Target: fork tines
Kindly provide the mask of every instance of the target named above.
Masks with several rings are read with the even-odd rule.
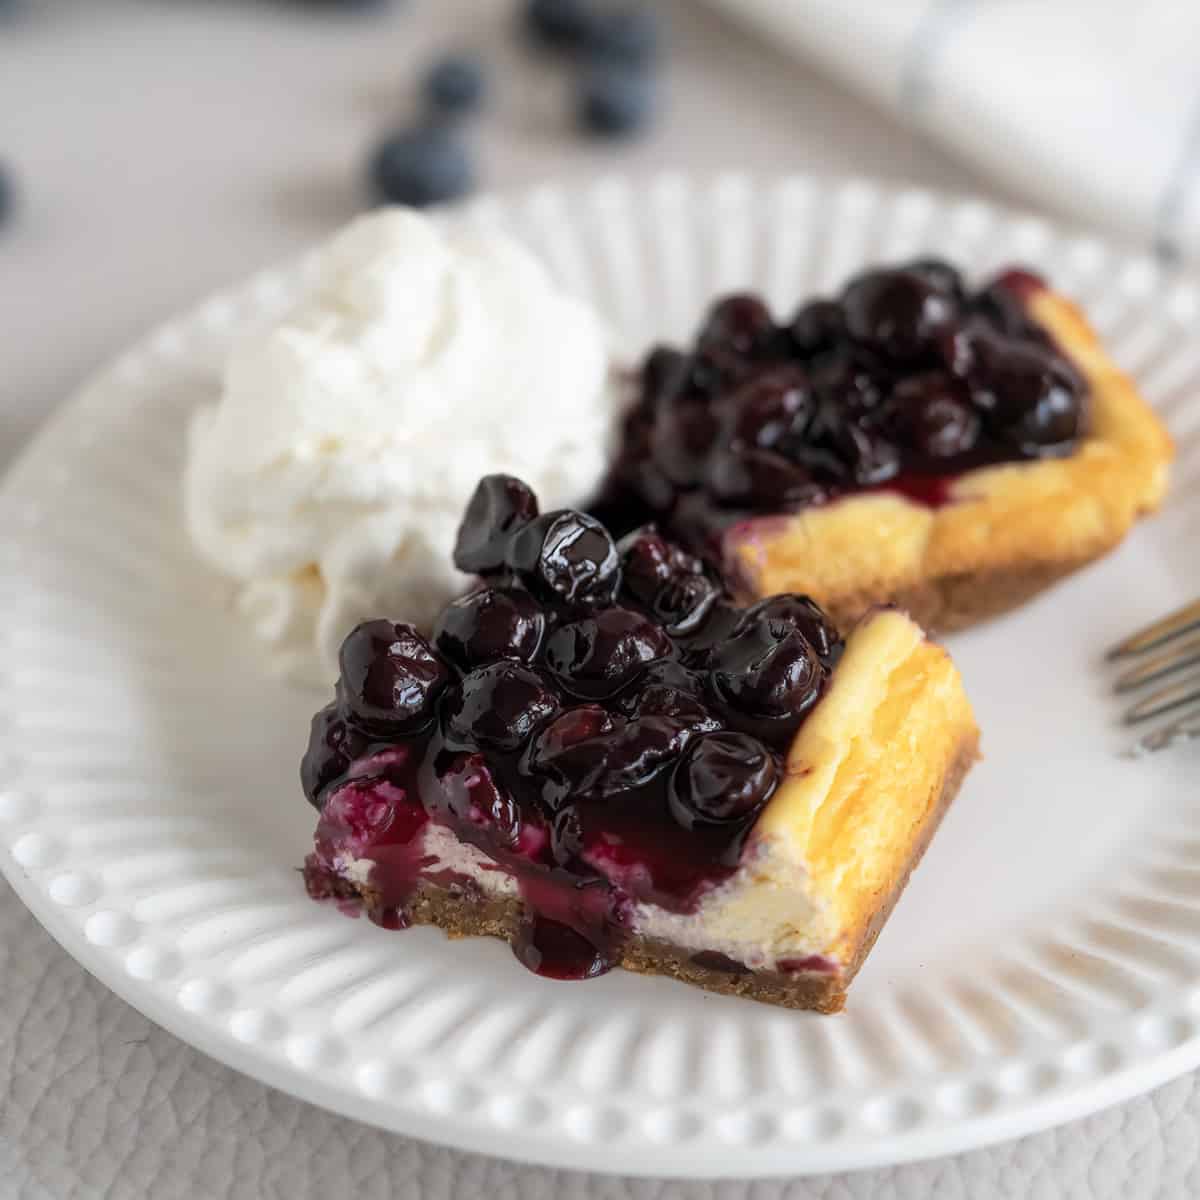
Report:
[[[1200,664],[1200,601],[1196,601],[1125,639],[1109,651],[1109,659],[1142,658],[1117,678],[1113,687],[1119,693],[1128,692]],[[1200,699],[1200,672],[1192,671],[1176,679],[1172,679],[1141,698],[1124,714],[1126,723],[1140,722]],[[1147,748],[1155,748],[1177,737],[1194,736],[1198,727],[1194,716],[1189,714],[1146,739]]]
[[[1108,654],[1109,659],[1117,659],[1138,654],[1156,647],[1180,635],[1200,626],[1200,599],[1140,630],[1111,648]]]

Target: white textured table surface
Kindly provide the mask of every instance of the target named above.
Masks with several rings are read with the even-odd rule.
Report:
[[[684,0],[676,4],[669,109],[651,138],[625,149],[600,149],[575,140],[566,125],[563,80],[547,69],[525,70],[506,30],[507,0],[407,0],[387,15],[326,16],[263,0],[29,0],[26,19],[0,28],[0,157],[14,168],[24,191],[23,213],[0,239],[0,466],[9,461],[44,415],[102,361],[170,312],[315,239],[357,211],[356,168],[373,139],[411,106],[412,73],[437,47],[484,44],[497,67],[497,103],[477,130],[484,179],[494,187],[672,165],[704,170],[730,165],[870,174],[957,189],[982,187],[970,174],[829,85]],[[754,1184],[657,1183],[558,1173],[455,1153],[368,1129],[286,1097],[209,1060],[148,1022],[73,964],[0,883],[0,1197],[90,1200],[95,1197],[220,1198],[394,1197],[601,1200],[836,1198],[1195,1196],[1200,1193],[1200,1089],[1196,1075],[1072,1126],[951,1159],[852,1175]]]

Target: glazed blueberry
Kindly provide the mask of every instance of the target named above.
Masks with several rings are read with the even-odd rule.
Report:
[[[409,730],[432,719],[436,703],[450,680],[449,668],[413,626],[381,620],[362,623],[345,639],[340,651],[340,683],[343,699],[353,716],[366,727],[389,731]]]
[[[521,747],[537,727],[555,714],[559,707],[558,698],[545,680],[533,670],[515,663],[501,662],[479,668],[465,676],[447,701],[446,714],[449,730],[459,741],[487,748],[511,751]]]
[[[474,182],[474,168],[467,148],[454,132],[446,128],[430,126],[400,132],[387,137],[376,149],[370,163],[370,181],[377,196],[385,202],[414,207],[425,207],[457,199],[470,190]]]
[[[847,332],[860,345],[900,362],[918,359],[935,349],[939,336],[957,316],[958,304],[954,294],[945,290],[941,283],[927,274],[912,270],[880,270],[862,274],[848,284],[842,296]]]
[[[485,69],[480,59],[464,55],[450,55],[434,63],[425,78],[424,89],[427,100],[434,108],[451,113],[464,114],[477,110],[485,99],[487,84]]]
[[[1044,330],[1030,317],[1024,301],[1027,297],[1046,287],[1043,280],[1029,272],[1014,270],[1004,273],[979,291],[971,301],[971,311],[994,329],[1011,337],[1033,340],[1048,346],[1049,340]]]
[[[513,540],[511,564],[529,586],[545,599],[586,607],[604,606],[613,602],[621,581],[620,562],[615,543],[605,527],[588,515],[570,509],[544,514],[521,528]]]
[[[459,528],[453,555],[454,564],[463,572],[486,575],[502,571],[507,564],[515,534],[538,515],[537,499],[525,484],[511,476],[496,474],[482,478],[470,500]]]
[[[650,435],[650,448],[656,466],[670,483],[685,488],[701,482],[706,474],[710,452],[720,437],[720,420],[706,404],[698,402],[661,407],[657,413]]]
[[[586,618],[559,626],[546,640],[545,663],[567,690],[581,697],[600,698],[611,696],[629,684],[651,663],[669,656],[672,650],[671,640],[660,627],[642,614],[614,606]]]
[[[644,403],[651,407],[679,391],[687,372],[688,362],[686,355],[670,347],[656,346],[647,357],[641,370],[641,394]]]
[[[846,421],[841,427],[835,440],[837,450],[849,469],[851,477],[856,485],[865,487],[881,484],[897,476],[901,470],[901,454],[899,448],[877,430],[855,421]]]
[[[0,162],[0,227],[11,217],[16,205],[16,189],[10,173],[4,165]]]
[[[580,79],[578,87],[577,110],[579,124],[586,132],[603,137],[626,137],[641,131],[651,121],[655,106],[655,88],[651,79],[620,64],[599,64],[585,72]]]
[[[712,458],[707,481],[712,494],[721,504],[752,509],[783,510],[814,502],[823,496],[823,489],[808,469],[771,450],[749,449],[733,450]]]
[[[788,329],[794,353],[802,358],[809,358],[834,350],[846,335],[844,314],[840,304],[829,300],[815,300],[804,304],[797,312]]]
[[[649,3],[637,4],[625,4],[606,10],[598,10],[587,32],[586,50],[595,56],[633,66],[644,66],[652,62],[659,53],[661,38],[660,17]]]
[[[504,658],[529,663],[535,658],[541,645],[546,623],[545,615],[536,601],[528,592],[518,588],[483,588],[454,601],[443,611],[436,628],[434,641],[439,653],[466,671]]]
[[[969,453],[976,446],[980,431],[980,419],[971,402],[970,394],[963,383],[944,372],[929,372],[899,381],[892,395],[893,424],[900,438],[920,455],[933,459],[951,458]]]
[[[743,821],[757,813],[769,798],[778,783],[779,769],[776,760],[764,745],[753,737],[737,732],[715,732],[696,739],[674,771],[668,795],[671,813],[683,828],[690,830],[701,826]]]
[[[819,697],[825,677],[816,651],[794,625],[787,621],[765,616],[746,623],[733,637],[713,649],[710,660],[710,689],[729,725],[769,738],[776,746],[787,740]]]
[[[720,406],[723,439],[734,448],[749,447],[771,450],[802,438],[816,410],[816,404],[806,372],[796,366],[779,366],[755,375],[739,387]]]
[[[498,784],[483,754],[473,753],[455,755],[439,773],[443,801],[450,813],[465,825],[485,828],[496,834],[503,843],[513,847],[518,841],[522,825],[519,809],[513,797]]]
[[[922,483],[994,463],[1068,454],[1087,431],[1086,385],[1029,314],[1028,300],[1046,285],[1023,271],[1008,271],[978,293],[969,294],[957,269],[940,260],[928,258],[860,274],[849,282],[838,300],[814,300],[802,306],[788,325],[778,329],[762,299],[742,293],[725,297],[711,307],[686,358],[658,347],[643,368],[641,397],[624,422],[624,444],[597,508],[624,530],[654,519],[668,535],[716,562],[727,532],[754,514],[796,511],[858,490],[894,487],[921,504],[946,504],[950,492]]]
[[[796,629],[823,660],[828,660],[840,644],[840,639],[818,605],[808,597],[793,593],[782,593],[763,599],[739,614],[736,629],[741,632],[763,621],[781,622]]]
[[[959,271],[950,264],[938,258],[924,258],[909,262],[906,269],[926,280],[940,292],[961,302],[967,297],[963,279]]]
[[[651,607],[655,616],[671,636],[689,636],[700,630],[721,597],[721,588],[705,574],[691,573],[679,573],[664,583],[655,595]]]
[[[367,737],[345,721],[336,704],[330,704],[316,714],[312,720],[308,747],[301,764],[301,780],[304,793],[313,806],[320,808],[324,791],[348,771],[353,761],[366,753],[369,745]]]
[[[576,782],[599,767],[603,755],[602,740],[615,730],[613,717],[603,708],[596,704],[587,704],[565,710],[541,730],[533,740],[529,762],[535,771],[557,773]]]
[[[696,732],[684,719],[668,716],[645,716],[630,720],[610,739],[600,768],[586,786],[586,794],[593,798],[611,798],[645,787],[681,755]]]
[[[621,560],[623,586],[637,600],[646,605],[652,605],[660,589],[681,570],[681,560],[689,565],[684,569],[699,571],[699,561],[683,555],[651,525],[631,532],[617,544]]]
[[[701,350],[752,357],[770,352],[776,343],[777,331],[769,309],[759,297],[747,293],[738,293],[718,301],[709,309],[699,334],[698,345]]]
[[[1057,455],[1068,451],[1083,429],[1082,383],[1072,367],[1051,350],[985,332],[976,332],[969,345],[966,375],[974,403],[983,411],[985,423],[1001,438],[1025,456],[1033,458]]]
[[[572,50],[585,48],[589,40],[597,17],[593,0],[527,0],[524,6],[523,17],[526,28],[535,39],[547,47]]]

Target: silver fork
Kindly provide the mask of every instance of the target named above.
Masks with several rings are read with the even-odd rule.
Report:
[[[1125,638],[1108,652],[1109,660],[1135,660],[1115,681],[1114,690],[1121,695],[1152,685],[1159,685],[1137,700],[1124,714],[1126,724],[1138,724],[1170,712],[1174,719],[1142,737],[1134,746],[1134,753],[1154,751],[1200,735],[1200,667],[1200,599]]]

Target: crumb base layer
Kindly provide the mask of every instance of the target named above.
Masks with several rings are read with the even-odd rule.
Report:
[[[843,1010],[847,989],[870,951],[972,765],[979,758],[977,737],[966,739],[944,777],[941,790],[928,815],[903,870],[872,911],[853,961],[838,971],[797,971],[722,969],[696,961],[699,952],[634,935],[625,943],[616,966],[643,974],[664,975],[721,994],[740,996],[787,1008],[831,1014]],[[404,911],[410,924],[435,926],[452,938],[491,936],[512,943],[517,937],[526,906],[519,898],[493,898],[459,888],[448,888],[422,880]],[[373,899],[369,885],[360,889],[346,881],[339,881],[337,895],[343,900],[362,900],[369,909]]]

